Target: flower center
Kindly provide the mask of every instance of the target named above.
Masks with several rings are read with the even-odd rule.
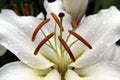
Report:
[[[50,21],[50,20],[49,18],[41,22],[38,26],[34,31],[32,37],[32,41],[35,41],[36,36],[39,30],[40,32],[40,29],[45,37],[39,44],[35,50],[34,53],[34,55],[37,55],[39,51],[44,44],[47,44],[49,48],[50,47],[56,54],[59,54],[60,52],[59,61],[57,65],[57,68],[60,73],[63,74],[66,72],[68,65],[67,67],[68,63],[66,62],[67,60],[65,54],[66,53],[68,53],[69,56],[73,63],[74,61],[75,63],[76,59],[73,54],[71,50],[70,51],[70,47],[74,44],[79,40],[84,43],[88,48],[92,49],[92,46],[83,38],[78,34],[72,30],[68,30],[69,34],[70,33],[67,37],[66,40],[64,40],[62,34],[64,33],[62,33],[64,30],[64,28],[62,24],[63,19],[64,15],[64,13],[60,13],[59,15],[60,19],[54,14],[56,13],[51,13],[51,15],[55,21],[58,26],[59,26],[60,30],[60,35],[58,37],[59,42],[60,42],[59,46],[59,50],[58,47],[56,46],[58,46],[56,37],[57,39],[56,34],[56,24],[55,27],[55,31],[51,33],[48,35],[45,34],[43,30],[42,32],[42,27]],[[67,43],[69,40],[70,35],[72,35],[78,39],[78,40],[76,40],[69,45]],[[51,38],[54,37],[54,40],[55,46],[53,46],[52,41],[51,43],[50,38]],[[45,43],[47,42],[50,44]]]

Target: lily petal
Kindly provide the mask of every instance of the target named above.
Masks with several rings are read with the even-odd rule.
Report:
[[[28,65],[34,68],[41,69],[49,68],[49,67],[53,65],[53,63],[52,63],[44,57],[42,56],[44,55],[39,54],[36,56],[33,54],[36,47],[40,41],[43,37],[44,36],[40,33],[37,38],[36,42],[33,43],[31,40],[32,34],[33,32],[40,22],[40,20],[36,18],[30,16],[28,17],[18,17],[13,11],[9,10],[3,10],[1,14],[0,15],[0,44],[9,50],[13,53],[22,61]],[[42,54],[42,51],[41,52]]]
[[[119,66],[115,64],[110,62],[104,62],[106,61],[102,62],[96,64],[89,67],[87,67],[82,69],[78,68],[80,69],[75,69],[75,70],[79,75],[80,76],[84,79],[82,80],[110,80],[108,79],[113,80],[119,80],[120,78],[119,74],[120,76],[120,67]]]
[[[40,19],[40,20],[44,20],[45,18],[44,19],[44,15],[41,11],[41,13],[39,13],[36,17]]]
[[[20,79],[25,80],[43,80],[44,76],[48,74],[46,73],[48,73],[52,70],[51,69],[43,70],[44,71],[38,70],[33,69],[29,67],[28,67],[22,63],[20,62],[13,62],[8,64],[7,64],[4,66],[0,68],[0,80],[22,80]]]
[[[116,63],[120,65],[120,46],[115,45],[115,53],[112,60],[116,62]]]
[[[66,73],[65,76],[65,80],[74,80],[72,79],[77,80],[83,80],[82,77],[81,77],[74,71],[69,69]]]
[[[46,80],[61,80],[61,76],[57,70],[55,69],[53,70],[51,72],[50,71],[48,75],[47,73],[47,76],[43,79]]]
[[[70,14],[71,14],[73,20],[77,20],[78,21],[84,14],[86,10],[88,2],[88,0],[73,0],[75,1],[71,0],[63,0],[64,6],[66,11]]]
[[[0,45],[0,56],[2,56],[7,50],[7,49]]]
[[[87,49],[82,56],[77,59],[76,62],[71,64],[71,66],[77,67],[81,68],[79,67],[87,66],[93,64],[97,62],[104,57],[104,54],[106,54],[107,50],[113,45],[120,39],[120,13],[115,7],[111,7],[110,9],[100,11],[97,15],[89,16],[88,18],[84,19],[84,20],[80,27],[81,27],[76,30],[76,32],[83,36],[84,36],[85,39],[89,42],[90,42],[93,48],[94,49],[89,50]],[[112,53],[107,55],[115,54],[110,52],[110,53]],[[75,49],[74,45],[73,48]],[[79,52],[78,53],[79,55]]]

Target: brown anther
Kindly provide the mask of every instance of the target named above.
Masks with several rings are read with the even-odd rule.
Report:
[[[29,15],[29,7],[28,3],[25,3],[24,11],[24,15],[27,16]]]
[[[66,43],[62,38],[61,36],[58,36],[58,38],[61,43],[65,49],[68,53],[72,61],[75,62],[75,57],[74,57],[72,52],[69,47]]]
[[[68,30],[68,32],[74,36],[79,40],[85,44],[89,49],[92,49],[92,46],[83,38],[78,34],[75,32],[71,30]]]
[[[32,41],[35,41],[36,36],[38,32],[44,25],[50,21],[50,18],[47,19],[41,22],[38,26],[34,31],[32,37]]]
[[[42,40],[37,47],[34,52],[34,55],[37,55],[40,49],[50,38],[54,36],[55,33],[53,32],[51,33]]]
[[[33,6],[32,4],[29,5],[30,9],[30,15],[33,16],[34,15],[34,11]]]
[[[53,18],[56,22],[58,25],[60,29],[62,29],[63,32],[65,30],[63,29],[65,28],[61,27],[60,21],[56,15],[55,13],[51,13],[51,14]]]
[[[18,12],[18,8],[17,4],[13,4],[13,9],[16,14],[20,13]]]
[[[77,22],[76,20],[72,20],[72,22],[71,23],[74,28],[77,28],[78,27]]]

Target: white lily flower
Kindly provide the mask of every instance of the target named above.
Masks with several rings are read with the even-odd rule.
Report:
[[[97,14],[89,16],[84,19],[79,27],[74,30],[71,24],[72,19],[70,15],[66,12],[65,12],[62,4],[63,3],[58,0],[57,2],[51,3],[46,2],[45,4],[47,12],[47,19],[43,21],[37,18],[29,16],[27,17],[24,16],[20,17],[10,10],[3,10],[0,15],[0,44],[9,50],[14,54],[20,59],[20,61],[7,64],[4,66],[0,68],[0,80],[73,80],[71,79],[80,80],[120,80],[120,67],[115,64],[111,62],[107,61],[107,60],[111,58],[111,55],[115,55],[114,49],[110,49],[115,47],[117,47],[113,44],[120,39],[120,12],[114,7],[104,10],[102,10]],[[60,22],[57,18],[55,14],[59,15],[61,19]],[[105,57],[108,56],[110,57]]]

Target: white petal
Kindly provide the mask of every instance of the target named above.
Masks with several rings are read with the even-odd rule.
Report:
[[[63,17],[63,26],[64,30],[63,34],[65,34],[62,36],[68,35],[68,29],[72,29],[71,22],[71,16],[65,12],[63,8],[61,7],[63,7],[62,2],[61,0],[58,0],[54,2],[50,3],[46,0],[45,0],[44,4],[45,2],[45,8],[47,12],[47,18],[50,18],[51,19],[49,23],[50,24],[45,25],[48,27],[46,28],[51,27],[47,30],[49,30],[49,32],[53,32],[55,28],[55,23],[56,23],[52,16],[51,17],[51,12],[55,13],[57,16],[58,16],[60,12],[62,12],[66,15]],[[56,30],[57,34],[58,35],[60,30],[58,26],[57,27],[57,32]]]
[[[40,22],[39,19],[32,17],[28,16],[30,17],[19,17],[12,12],[13,11],[8,10],[4,10],[0,15],[0,44],[4,46],[4,47],[8,49],[13,53],[22,61],[28,65],[32,67],[40,69],[44,69],[49,67],[53,65],[53,63],[52,63],[46,59],[40,54],[36,55],[38,56],[33,55],[35,49],[38,44],[43,37],[43,36],[40,32],[37,37],[36,42],[32,42],[31,39],[32,34],[35,29]],[[56,57],[52,55],[56,55],[55,54],[51,55],[56,58]],[[44,53],[46,53],[45,51],[44,49]],[[49,51],[49,49],[47,46],[46,49],[47,47]],[[43,52],[42,50],[41,53]]]
[[[83,79],[84,80],[120,80],[120,75],[119,77],[120,73],[120,67],[113,63],[109,62],[100,62],[102,63],[98,63],[89,67],[84,68],[80,69],[75,69],[75,70]]]
[[[38,14],[37,17],[38,18],[41,20],[42,20],[46,19],[44,18],[44,14],[42,12]]]
[[[117,46],[116,44],[115,49],[114,55],[112,60],[119,64],[120,66],[120,46]]]
[[[7,49],[0,45],[0,56],[2,56],[7,50]]]
[[[7,64],[1,68],[0,69],[0,80],[43,80],[44,76],[48,73],[49,73],[51,69],[45,70],[42,71],[33,69],[29,67],[28,67],[22,63],[20,62],[13,62],[8,64]]]
[[[76,31],[77,32],[81,35],[89,42],[91,42],[91,44],[93,48],[94,49],[88,50],[88,49],[84,52],[82,56],[78,58],[76,62],[71,64],[71,66],[80,67],[91,65],[95,63],[101,59],[103,58],[101,57],[105,57],[105,55],[108,49],[110,49],[112,45],[113,46],[116,42],[116,41],[120,39],[120,12],[114,7],[109,8],[111,9],[101,11],[101,12],[97,14],[99,15],[95,15],[88,17],[89,18],[87,22],[87,19],[83,22],[83,26],[82,24],[80,29],[79,27]],[[110,54],[109,55],[109,50],[108,52],[108,56],[114,54],[114,52]],[[77,49],[74,46],[72,47],[75,49]],[[81,46],[80,49],[81,51]],[[85,23],[86,21],[86,25]],[[85,28],[86,26],[86,30]],[[88,27],[90,28],[87,28]],[[79,52],[78,53],[79,55]]]
[[[57,70],[55,69],[50,72],[49,71],[49,75],[48,73],[43,80],[61,80],[61,76]]]
[[[74,80],[72,79],[77,80],[83,80],[77,73],[72,70],[68,70],[65,75],[65,80]]]
[[[49,10],[51,14],[51,12],[53,12],[58,14],[59,12],[63,11],[64,8],[63,7],[62,1],[61,0],[57,0],[51,3],[46,0],[44,2],[44,6],[48,14]]]
[[[88,42],[92,43],[92,44],[96,42],[96,40],[100,40],[98,39],[102,37],[101,36],[105,34],[108,30],[109,29],[113,29],[111,28],[117,27],[119,26],[119,22],[120,18],[119,20],[120,15],[120,11],[113,6],[108,9],[104,9],[98,12],[100,13],[86,17],[78,28],[77,30],[76,28],[76,32],[78,33],[85,38]]]
[[[104,55],[102,59],[102,61],[106,61],[104,60],[108,61],[112,61],[118,64],[120,64],[120,59],[119,61],[120,53],[120,46],[118,46],[115,44],[112,45],[112,46],[105,50]]]
[[[73,0],[75,1],[71,0],[63,0],[64,6],[66,11],[70,14],[71,14],[72,18],[75,20],[79,20],[83,15],[86,10],[88,2],[88,0]]]

